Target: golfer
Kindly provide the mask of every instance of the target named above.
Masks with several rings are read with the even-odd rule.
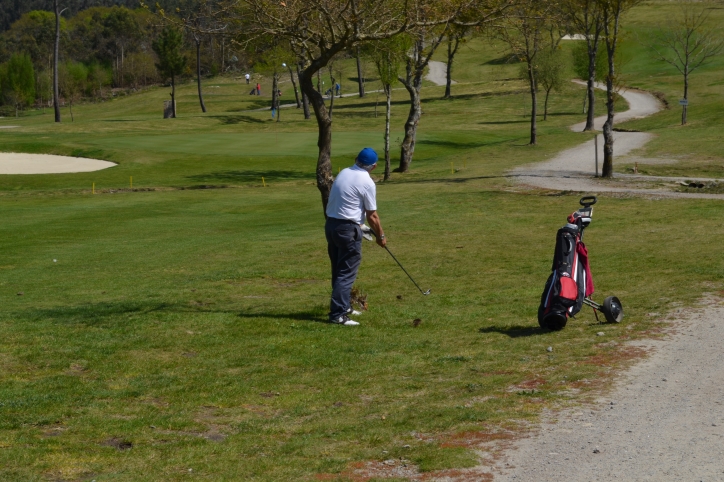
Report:
[[[347,326],[356,326],[360,324],[349,318],[349,314],[359,314],[352,309],[350,304],[351,292],[361,261],[362,226],[366,217],[368,224],[377,235],[377,244],[382,247],[387,244],[377,211],[376,200],[376,186],[369,173],[377,166],[378,155],[372,148],[364,148],[356,157],[354,165],[341,171],[333,183],[326,211],[327,218],[325,230],[332,270],[332,293],[329,317],[330,322]]]

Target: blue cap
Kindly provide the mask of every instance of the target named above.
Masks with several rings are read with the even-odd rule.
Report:
[[[357,155],[357,161],[365,165],[371,165],[376,164],[378,160],[378,156],[376,152],[371,148],[365,148]]]

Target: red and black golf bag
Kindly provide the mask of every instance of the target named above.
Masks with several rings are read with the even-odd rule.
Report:
[[[601,306],[590,298],[594,291],[594,286],[590,271],[587,248],[582,241],[584,230],[590,225],[593,211],[592,207],[597,201],[596,196],[585,196],[580,201],[582,208],[568,216],[568,224],[558,230],[551,274],[546,282],[538,312],[538,319],[540,327],[555,330],[562,330],[566,325],[568,318],[576,315],[584,304],[591,306],[598,319],[597,311],[603,312],[608,322],[619,323],[623,318],[623,309],[620,300],[613,296],[607,297]]]
[[[566,325],[568,317],[576,315],[582,308],[584,299],[592,294],[594,290],[593,281],[591,277],[586,247],[581,240],[581,229],[578,224],[570,223],[558,230],[551,274],[546,283],[538,313],[538,320],[541,327],[556,330],[562,330]]]

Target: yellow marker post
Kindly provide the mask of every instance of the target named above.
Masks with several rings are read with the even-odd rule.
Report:
[[[130,187],[131,191],[133,189],[132,176],[130,176]]]
[[[92,183],[92,194],[95,194],[95,183]]]
[[[263,185],[263,187],[266,187],[265,181],[264,177],[262,177]]]
[[[454,174],[453,162],[451,162],[451,173]]]

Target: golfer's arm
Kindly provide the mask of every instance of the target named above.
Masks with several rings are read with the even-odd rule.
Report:
[[[384,233],[379,216],[378,217],[377,211],[366,211],[366,215],[368,223],[371,229],[376,233],[378,237],[384,235]]]

